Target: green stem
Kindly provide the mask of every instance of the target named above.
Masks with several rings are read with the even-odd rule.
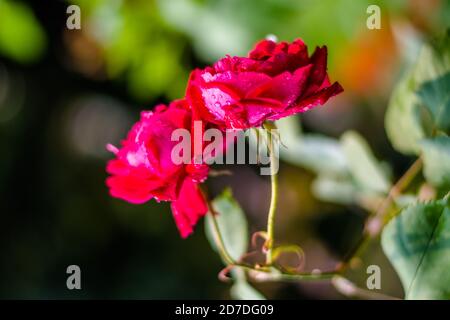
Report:
[[[215,232],[217,241],[216,242],[217,247],[219,251],[219,253],[226,264],[231,265],[236,265],[236,263],[227,250],[217,221],[216,214],[213,210],[212,205],[208,203],[209,209],[209,213],[211,217],[212,225]]]
[[[386,224],[385,218],[388,213],[393,201],[407,188],[421,170],[423,163],[422,159],[419,157],[410,167],[390,190],[388,194],[374,214],[372,214],[366,222],[366,228],[362,236],[355,247],[346,257],[338,269],[340,272],[344,272],[352,260],[362,254],[369,243],[373,238],[377,237],[382,230],[384,225]],[[376,227],[374,228],[370,228],[370,224]]]
[[[357,286],[353,283],[347,279],[341,276],[334,276],[331,282],[336,289],[338,291],[342,294],[348,297],[353,298],[359,298],[371,300],[399,300],[399,298],[394,297],[369,290],[363,289]]]
[[[245,271],[263,273],[263,281],[282,281],[313,280],[340,279],[339,275],[344,273],[352,259],[358,257],[368,244],[370,240],[377,236],[382,229],[382,227],[375,232],[371,232],[366,229],[357,245],[344,260],[340,267],[331,272],[291,273],[282,272],[275,267],[271,267],[273,260],[274,227],[276,208],[278,200],[278,189],[277,172],[273,164],[277,161],[273,148],[273,135],[269,132],[268,146],[270,155],[271,177],[271,201],[268,215],[266,248],[267,250],[266,266],[254,266],[244,263],[235,261],[227,251],[212,205],[208,201],[209,212],[214,230],[216,235],[216,244],[222,258],[229,267],[241,268]],[[423,165],[421,157],[412,165],[390,190],[387,196],[379,208],[370,218],[377,219],[384,225],[384,221],[393,201],[399,195],[406,189],[420,171]],[[369,294],[361,288],[352,288],[353,295],[369,298],[386,298],[387,296]],[[339,285],[333,284],[339,289],[343,289]],[[268,126],[264,125],[267,130]]]
[[[212,225],[214,229],[217,239],[216,244],[218,248],[220,255],[227,265],[233,267],[241,268],[247,271],[256,272],[260,272],[265,274],[265,281],[277,281],[282,280],[286,281],[309,280],[322,280],[329,279],[336,275],[336,272],[311,273],[306,272],[304,273],[283,273],[283,272],[272,274],[272,269],[265,267],[256,267],[242,263],[235,262],[234,260],[228,252],[225,246],[215,214],[212,210],[212,206],[210,204],[210,208],[209,213],[211,217]]]
[[[271,200],[268,214],[267,229],[267,237],[266,246],[267,252],[266,261],[267,265],[273,265],[273,252],[274,234],[275,218],[276,210],[278,199],[278,180],[277,171],[274,164],[276,160],[277,161],[275,153],[273,149],[273,137],[271,132],[269,130],[268,145],[270,156],[271,182]]]

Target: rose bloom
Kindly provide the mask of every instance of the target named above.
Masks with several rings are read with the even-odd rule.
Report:
[[[277,43],[270,40],[264,40],[258,43],[247,57],[232,57],[228,56],[220,60],[213,65],[202,70],[197,69],[192,72],[188,83],[186,98],[194,110],[196,117],[215,124],[222,129],[244,129],[261,126],[265,120],[274,120],[308,110],[316,106],[324,104],[329,98],[343,91],[342,87],[336,82],[331,85],[327,73],[327,47],[316,48],[312,56],[308,57],[307,47],[302,40],[298,39],[290,44],[285,42]]]
[[[206,179],[208,172],[208,167],[203,164],[196,165],[192,164],[174,164],[171,158],[172,149],[179,142],[170,140],[174,129],[183,128],[191,130],[192,126],[192,118],[190,109],[187,105],[185,100],[178,100],[171,103],[169,107],[162,105],[157,106],[154,112],[147,111],[141,112],[141,119],[130,130],[120,149],[110,145],[106,147],[115,154],[116,158],[108,162],[107,171],[111,176],[107,178],[106,182],[112,196],[137,204],[145,203],[153,198],[158,201],[171,201],[171,208],[178,230],[183,238],[187,237],[192,231],[199,218],[207,213],[207,205],[198,184]]]

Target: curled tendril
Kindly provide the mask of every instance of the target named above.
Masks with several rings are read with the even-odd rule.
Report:
[[[255,250],[246,253],[242,255],[239,261],[241,263],[245,263],[250,259],[253,257],[257,256],[259,253],[259,251]],[[254,266],[256,267],[259,265]]]
[[[298,265],[291,267],[293,266],[283,266],[278,263],[277,262],[277,267],[287,272],[292,273],[300,272],[304,267],[305,263],[305,254],[303,250],[298,246],[294,245],[288,245],[286,246],[280,246],[273,249],[272,253],[272,257],[274,261],[278,261],[276,260],[280,258],[280,256],[284,254],[293,253],[297,256],[298,260]]]
[[[218,273],[218,277],[220,281],[225,282],[230,282],[232,281],[232,277],[229,275],[231,271],[234,267],[235,266],[229,265],[224,268]]]
[[[251,243],[254,248],[257,248],[258,246],[257,242],[258,238],[260,238],[264,240],[264,242],[266,242],[268,238],[268,236],[267,232],[263,231],[259,231],[254,233],[253,234],[251,238]],[[264,248],[264,245],[263,246]]]

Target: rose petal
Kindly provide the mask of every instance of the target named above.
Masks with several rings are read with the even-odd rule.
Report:
[[[336,82],[331,86],[323,89],[311,96],[306,99],[302,99],[293,107],[286,109],[284,112],[275,114],[269,117],[268,120],[274,121],[279,119],[285,117],[298,113],[304,112],[309,110],[317,106],[325,104],[330,98],[344,91],[339,83]]]
[[[185,238],[193,232],[193,228],[196,224],[200,217],[204,216],[208,211],[206,202],[197,184],[187,178],[184,182],[181,188],[178,199],[171,204],[172,212],[181,237]]]

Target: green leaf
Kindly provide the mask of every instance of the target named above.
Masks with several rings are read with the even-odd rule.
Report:
[[[403,210],[400,215],[390,221],[384,229],[382,236],[382,245],[383,249],[399,276],[405,291],[405,299],[450,299],[450,206],[447,199],[414,205]]]
[[[225,247],[230,255],[235,260],[239,260],[242,255],[247,251],[248,243],[248,228],[245,216],[239,205],[233,197],[230,189],[226,189],[212,201],[212,205],[215,212],[218,225]],[[232,268],[231,273],[234,282],[230,293],[233,299],[248,300],[265,300],[265,297],[254,288],[247,282],[244,270],[237,268]],[[205,220],[205,225],[206,235],[213,249],[217,251],[217,242],[218,240],[210,213],[208,213]]]
[[[298,118],[294,117],[288,117],[276,122],[278,127],[282,144],[280,147],[280,156],[283,160],[295,165],[303,167],[318,173],[331,173],[337,175],[345,175],[348,171],[346,160],[340,143],[336,139],[328,138],[323,136],[310,134],[306,135],[302,135]]]
[[[414,83],[414,90],[418,89],[421,84],[438,78],[447,74],[450,70],[450,31],[447,31],[443,37],[434,40],[430,43],[424,45],[421,50],[418,58],[413,70],[412,78]]]
[[[394,201],[397,206],[402,209],[410,205],[417,203],[418,199],[419,198],[415,195],[411,194],[402,194],[402,195],[395,197]]]
[[[233,197],[230,189],[226,189],[212,201],[213,208],[217,214],[216,217],[223,240],[225,246],[230,255],[234,260],[238,260],[247,251],[248,243],[248,228],[245,216],[240,206]],[[206,235],[213,249],[217,251],[217,235],[214,228],[212,219],[209,213],[208,213],[205,219],[205,225]]]
[[[280,154],[283,160],[301,166],[318,173],[323,172],[341,174],[348,172],[347,164],[341,146],[337,140],[318,135],[308,135],[298,140],[297,144],[293,145],[288,145],[285,149],[282,145],[280,148]]]
[[[357,184],[368,191],[376,193],[387,193],[391,185],[388,178],[385,173],[382,166],[373,155],[369,146],[362,136],[355,132],[349,131],[344,134],[341,139],[344,152],[346,157],[350,172]]]
[[[431,139],[426,139],[421,143],[424,162],[424,174],[427,180],[436,187],[450,188],[450,138],[445,136],[441,136]]]
[[[231,271],[235,282],[231,288],[230,294],[233,299],[244,300],[265,300],[265,297],[263,295],[247,282],[244,270],[236,268]]]
[[[357,186],[352,182],[350,177],[344,178],[334,177],[330,175],[319,175],[319,177],[315,179],[312,186],[312,190],[315,196],[319,199],[330,202],[341,204],[349,204],[353,203],[357,200],[358,190]]]
[[[398,84],[394,90],[390,100],[385,119],[386,132],[394,148],[405,154],[418,154],[420,150],[419,142],[430,134],[433,129],[449,130],[450,126],[450,85],[449,81],[450,63],[450,38],[448,32],[446,36],[439,40],[423,46],[417,60]],[[424,110],[428,110],[432,119],[427,118]]]
[[[398,83],[391,96],[385,118],[385,126],[388,137],[394,148],[399,151],[406,154],[417,154],[420,152],[419,141],[426,137],[426,131],[422,123],[421,107],[419,98],[415,93],[413,89],[413,84],[411,74],[408,74]]]
[[[448,73],[433,80],[425,82],[418,90],[418,94],[424,104],[430,112],[433,118],[434,126],[436,129],[440,129],[446,131],[450,129],[450,71]]]
[[[247,282],[245,281],[238,281],[231,287],[231,291],[230,293],[232,297],[232,298],[242,300],[265,300],[265,297]]]
[[[26,63],[34,61],[42,55],[46,45],[46,36],[39,22],[34,15],[32,10],[26,5],[18,1],[0,0],[0,53],[12,58],[22,63]]]
[[[436,40],[430,44],[423,47],[414,72],[414,78],[415,86],[418,95],[421,99],[424,105],[430,112],[436,129],[446,130],[450,130],[450,30],[446,35],[440,39]]]

